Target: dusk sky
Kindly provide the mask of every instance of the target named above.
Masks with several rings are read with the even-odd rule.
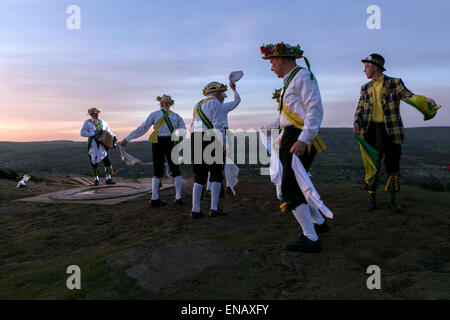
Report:
[[[386,60],[387,75],[401,78],[412,92],[433,98],[442,106],[434,120],[424,122],[422,115],[411,106],[401,103],[402,117],[406,127],[450,125],[450,4],[449,0],[433,1],[304,1],[226,0],[220,1],[198,0],[185,1],[121,0],[0,0],[0,141],[84,140],[79,133],[89,107],[98,106],[104,110],[101,116],[120,140],[143,122],[151,112],[159,108],[156,97],[163,94],[171,95],[175,102],[173,110],[181,115],[189,127],[193,107],[202,97],[202,89],[210,81],[227,82],[230,71],[244,70],[245,75],[236,85],[243,101],[229,116],[231,128],[256,128],[276,118],[276,104],[271,98],[274,88],[280,88],[282,83],[270,70],[270,62],[261,59],[260,48],[262,44],[283,41],[292,44],[300,44],[319,83],[324,109],[323,127],[351,127],[361,85],[367,82],[360,60],[374,52],[382,54]],[[65,12],[71,4],[81,8],[81,30],[69,30],[65,22],[71,15]],[[365,23],[370,15],[366,11],[369,5],[378,5],[381,10],[381,29],[369,30]],[[234,97],[229,91],[227,102]],[[303,59],[297,63],[305,67]]]

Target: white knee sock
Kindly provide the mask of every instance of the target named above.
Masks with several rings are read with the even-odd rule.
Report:
[[[212,182],[211,185],[211,210],[218,210],[218,205],[221,187],[221,183],[219,182]]]
[[[308,204],[301,204],[293,210],[294,215],[299,223],[302,229],[303,229],[303,233],[306,237],[312,241],[317,241],[318,237],[315,231]]]
[[[192,203],[192,211],[195,212],[199,212],[201,211],[200,204],[201,195],[203,190],[203,186],[200,184],[196,183],[195,182],[193,186]]]
[[[310,213],[312,218],[313,222],[319,225],[323,224],[325,221],[324,217],[321,215],[318,209],[311,206],[309,206]]]
[[[182,187],[182,179],[181,174],[180,176],[174,177],[175,188],[176,190],[176,194],[175,198],[177,199],[181,199]]]
[[[152,182],[152,196],[151,200],[155,200],[159,199],[159,195],[158,190],[160,182],[160,179],[156,177],[153,177]]]
[[[275,187],[276,185],[276,191],[277,197],[280,201],[281,199],[280,200],[281,192],[281,184],[276,184]]]

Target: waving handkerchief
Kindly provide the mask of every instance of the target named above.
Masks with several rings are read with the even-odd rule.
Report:
[[[229,77],[229,81],[235,83],[241,79],[244,75],[243,71],[234,71],[230,73]]]

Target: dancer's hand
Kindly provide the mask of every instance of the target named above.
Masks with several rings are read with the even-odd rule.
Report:
[[[434,105],[432,106],[436,105],[436,103],[433,99],[429,98],[427,98],[427,102],[432,105]]]
[[[359,124],[355,122],[354,124],[353,131],[354,134],[360,134],[360,129]]]
[[[235,91],[236,87],[235,83],[231,81],[230,81],[229,85],[232,90]]]
[[[121,146],[123,147],[127,147],[126,146],[128,142],[126,139],[123,139],[121,142]]]
[[[306,149],[306,145],[303,141],[299,140],[297,140],[293,145],[290,150],[290,152],[300,157],[304,153]]]

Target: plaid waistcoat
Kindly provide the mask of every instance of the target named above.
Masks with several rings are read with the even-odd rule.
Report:
[[[382,90],[381,99],[384,117],[384,122],[388,136],[392,139],[393,143],[400,144],[405,142],[404,129],[400,113],[400,101],[415,95],[407,89],[400,78],[392,78],[385,75],[384,78]],[[373,104],[373,81],[371,81],[361,86],[361,90],[359,102],[355,112],[354,122],[359,123],[361,134],[364,138],[367,131],[368,127],[371,120]]]

